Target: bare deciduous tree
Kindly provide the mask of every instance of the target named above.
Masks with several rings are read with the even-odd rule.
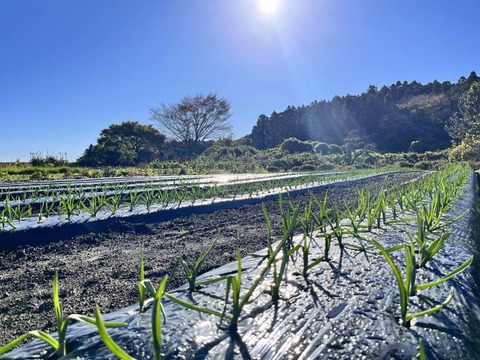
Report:
[[[211,94],[205,95],[199,94],[194,97],[184,97],[179,103],[166,105],[161,103],[159,107],[150,109],[151,120],[157,123],[176,139],[184,143],[191,149],[191,154],[194,155],[196,151],[198,143],[203,141],[212,140],[230,134],[232,128],[228,120],[231,116],[230,109],[230,104],[227,100],[220,98],[215,94]]]

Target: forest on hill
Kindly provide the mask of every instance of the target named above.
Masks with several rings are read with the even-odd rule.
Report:
[[[13,181],[26,175],[33,180],[46,179],[52,174],[67,177],[71,176],[92,177],[134,175],[202,174],[223,172],[236,173],[249,172],[308,171],[355,168],[370,168],[390,166],[437,169],[452,161],[468,162],[475,168],[480,168],[480,79],[473,70],[467,78],[463,76],[455,83],[434,81],[424,85],[416,81],[400,82],[378,89],[371,85],[367,91],[359,95],[336,96],[330,100],[313,101],[310,105],[290,106],[282,112],[273,112],[270,116],[260,115],[250,134],[235,140],[229,137],[231,126],[228,121],[230,114],[230,103],[214,94],[185,97],[180,103],[151,109],[153,120],[158,120],[164,126],[146,125],[131,121],[114,124],[102,130],[96,144],[91,144],[74,164],[69,164],[64,155],[59,158],[52,156],[42,157],[40,153],[32,153],[30,164],[33,168],[22,168],[19,163],[0,172],[0,176]],[[75,164],[78,168],[66,167]]]
[[[310,105],[297,106],[289,106],[283,111],[278,113],[274,111],[270,116],[260,115],[251,133],[247,138],[251,141],[251,145],[258,149],[268,149],[279,145],[287,139],[293,137],[303,141],[318,141],[330,144],[344,145],[347,140],[351,140],[353,136],[365,145],[380,152],[408,152],[413,142],[420,151],[447,149],[451,144],[451,138],[445,128],[449,124],[449,120],[458,109],[459,100],[466,94],[472,84],[480,80],[474,71],[467,78],[463,76],[455,83],[434,81],[424,85],[416,81],[409,82],[400,82],[378,89],[372,84],[365,93],[358,95],[335,96],[332,100],[313,101]]]

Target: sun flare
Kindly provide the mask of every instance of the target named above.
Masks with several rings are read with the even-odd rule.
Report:
[[[280,0],[258,0],[258,7],[260,12],[269,15],[276,13],[277,10],[279,6]]]

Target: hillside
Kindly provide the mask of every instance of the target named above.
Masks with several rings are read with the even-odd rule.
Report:
[[[300,140],[310,140],[342,145],[353,133],[361,141],[383,152],[400,152],[407,151],[413,141],[418,141],[422,151],[444,149],[450,146],[451,140],[445,129],[449,119],[458,108],[458,101],[468,90],[471,84],[480,80],[474,71],[467,78],[462,76],[457,83],[433,81],[425,85],[415,82],[398,82],[389,86],[384,86],[379,90],[372,84],[365,93],[358,95],[335,96],[332,100],[313,101],[310,105],[290,106],[280,113],[274,111],[270,116],[260,115],[249,136],[252,145],[259,149],[273,148],[292,136]]]

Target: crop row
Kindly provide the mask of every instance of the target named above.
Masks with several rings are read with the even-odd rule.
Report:
[[[37,218],[38,223],[51,216],[64,216],[67,220],[71,220],[72,216],[81,213],[95,217],[101,212],[114,216],[120,208],[126,209],[131,212],[140,204],[146,207],[148,213],[154,205],[164,208],[185,203],[195,204],[196,201],[215,200],[221,198],[235,198],[239,196],[247,196],[251,197],[277,190],[292,190],[302,186],[345,180],[374,173],[370,171],[359,171],[345,173],[319,174],[272,177],[260,180],[247,178],[233,183],[221,184],[206,182],[199,184],[176,179],[159,182],[135,184],[124,182],[119,182],[111,184],[81,186],[71,186],[67,184],[61,188],[50,187],[26,189],[16,192],[6,192],[2,194],[3,199],[0,203],[0,231],[6,227],[15,228],[15,223],[30,218]]]
[[[36,182],[8,183],[0,183],[0,200],[4,200],[5,194],[17,195],[25,193],[34,195],[46,191],[64,191],[69,187],[81,187],[86,191],[99,189],[100,190],[106,187],[112,190],[116,187],[125,184],[126,188],[131,188],[141,186],[147,186],[151,187],[156,186],[182,184],[204,184],[213,183],[218,181],[227,182],[235,182],[252,181],[261,179],[268,180],[277,178],[292,177],[301,174],[289,174],[279,173],[277,174],[251,174],[229,175],[195,175],[173,176],[151,176],[125,177],[109,178],[89,179],[59,180]]]
[[[308,284],[310,271],[320,263],[333,261],[330,255],[332,244],[338,246],[342,254],[347,249],[356,251],[381,253],[388,264],[397,283],[400,297],[400,324],[408,328],[412,319],[439,311],[453,299],[454,288],[443,302],[418,312],[409,313],[409,298],[418,292],[438,286],[466,269],[474,261],[472,257],[452,271],[432,282],[417,284],[418,273],[428,271],[426,265],[441,249],[449,234],[445,227],[460,218],[446,220],[445,214],[456,198],[460,196],[469,171],[466,167],[455,166],[428,176],[407,186],[380,191],[374,195],[364,189],[358,191],[358,201],[355,207],[345,204],[345,211],[327,208],[327,196],[321,200],[312,193],[310,203],[302,210],[291,201],[279,196],[282,221],[280,237],[275,239],[267,211],[263,208],[267,231],[267,251],[259,268],[259,273],[247,287],[242,275],[242,262],[239,249],[237,249],[238,268],[236,273],[204,281],[197,280],[203,262],[215,245],[216,239],[200,256],[192,268],[180,257],[171,272],[170,277],[178,267],[182,268],[188,281],[188,290],[192,295],[200,286],[221,281],[226,281],[225,300],[220,311],[188,303],[167,292],[169,276],[165,276],[157,287],[145,277],[143,246],[140,251],[140,267],[138,288],[139,296],[139,314],[151,308],[153,350],[155,359],[162,358],[162,297],[166,298],[182,307],[208,314],[219,318],[219,327],[235,335],[245,306],[253,301],[255,293],[268,289],[273,305],[279,304],[281,289],[293,260],[299,260],[303,277]],[[0,349],[0,355],[8,351],[29,336],[37,337],[52,346],[59,358],[66,353],[66,329],[71,319],[82,321],[96,326],[105,345],[120,359],[134,359],[117,345],[107,332],[105,326],[121,326],[127,324],[103,322],[98,305],[95,311],[95,319],[79,315],[64,316],[58,297],[58,275],[55,274],[53,285],[54,305],[58,328],[58,339],[40,331],[31,331]],[[367,236],[373,229],[416,220],[416,232],[408,235],[404,242],[388,248]],[[294,241],[294,234],[300,228],[303,234],[301,242]],[[316,258],[311,257],[313,246],[324,255]],[[423,343],[420,338],[421,358],[423,355]],[[153,297],[147,301],[147,293]],[[271,280],[265,285],[267,276]]]

